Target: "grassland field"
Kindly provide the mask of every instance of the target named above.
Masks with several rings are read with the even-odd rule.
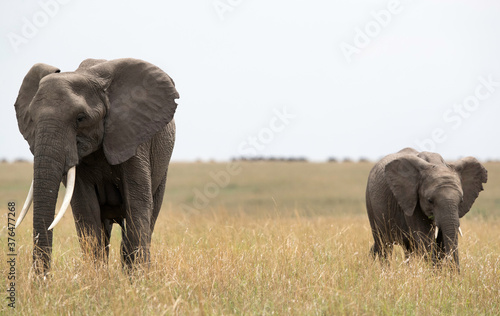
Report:
[[[406,263],[401,249],[397,248],[387,265],[373,260],[369,255],[372,238],[365,207],[365,185],[372,163],[242,162],[235,165],[224,163],[171,163],[165,199],[153,236],[151,269],[142,275],[131,278],[122,271],[119,255],[120,231],[118,225],[113,229],[108,267],[97,267],[82,258],[72,215],[68,211],[60,224],[55,228],[52,271],[47,279],[35,278],[31,270],[32,232],[32,210],[16,232],[15,312],[21,315],[236,315],[244,314],[272,315],[500,315],[500,163],[486,163],[489,179],[471,211],[461,221],[464,237],[459,240],[461,273],[440,269],[417,257]],[[1,273],[4,279],[3,289],[8,286],[7,203],[13,200],[20,211],[32,180],[32,165],[28,163],[2,163],[0,167],[0,211]],[[0,315],[12,314],[13,310],[8,305],[7,292],[2,290]]]

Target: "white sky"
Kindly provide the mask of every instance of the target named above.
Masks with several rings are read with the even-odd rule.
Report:
[[[0,2],[0,97],[0,158],[31,158],[31,154],[18,129],[13,105],[23,78],[33,63],[44,62],[58,67],[63,71],[73,71],[85,57],[112,59],[124,57],[140,58],[159,66],[174,79],[181,97],[176,115],[177,137],[173,160],[217,159],[224,160],[249,152],[265,156],[304,156],[314,160],[324,160],[331,156],[375,159],[408,146],[419,149],[419,142],[436,134],[435,150],[448,159],[471,155],[483,159],[500,158],[500,147],[496,139],[500,131],[500,1],[408,1],[246,0],[96,1],[59,0],[21,1],[9,0]],[[341,50],[341,44],[354,46],[355,37],[368,26],[370,42],[352,55],[350,64]],[[396,8],[385,21],[382,27],[372,13],[392,6]],[[284,110],[294,115],[285,126],[278,121],[275,112]],[[9,38],[14,34],[25,38],[26,42],[18,44],[16,49]],[[454,105],[465,102],[467,107],[462,109],[463,120],[454,110]],[[213,4],[232,5],[231,11],[218,12]],[[26,33],[26,24],[37,22],[36,30]],[[485,79],[499,83],[495,86],[484,86]],[[257,138],[257,146],[249,145],[249,137]],[[41,3],[51,3],[47,14]]]

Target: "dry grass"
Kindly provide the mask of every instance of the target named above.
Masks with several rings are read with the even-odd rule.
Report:
[[[465,236],[459,242],[462,272],[458,275],[446,269],[437,269],[416,257],[406,264],[399,247],[387,265],[374,261],[367,254],[372,241],[364,205],[364,189],[370,164],[245,163],[241,165],[242,170],[204,209],[186,212],[181,204],[192,205],[194,192],[212,181],[209,173],[226,169],[226,164],[177,164],[171,166],[166,201],[153,236],[151,270],[142,276],[130,278],[122,272],[119,257],[120,230],[116,227],[113,233],[109,267],[97,268],[82,259],[71,214],[67,214],[55,231],[52,276],[46,280],[38,280],[30,273],[31,255],[31,216],[17,231],[16,239],[18,252],[16,295],[18,314],[65,315],[96,314],[104,315],[219,314],[376,314],[459,315],[498,314],[500,310],[500,205],[499,188],[500,164],[487,164],[489,182],[471,212],[461,223]],[[0,165],[0,205],[5,225],[7,200],[15,199],[19,209],[29,186],[31,172],[29,164]],[[0,258],[5,270],[6,254],[2,251]],[[0,233],[1,240],[7,240],[5,227]],[[7,310],[7,301],[0,306],[0,314]]]

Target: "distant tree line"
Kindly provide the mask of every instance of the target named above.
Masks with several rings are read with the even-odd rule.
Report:
[[[356,163],[354,162],[364,163],[371,162],[369,159],[362,157],[357,161],[354,160],[348,157],[344,158],[341,160],[334,157],[329,157],[331,158],[328,158],[327,162],[334,163]]]
[[[28,159],[22,158],[17,158],[12,161],[14,163],[32,163],[32,161]],[[8,159],[4,158],[2,158],[1,160],[0,158],[0,163],[9,163],[10,161]]]
[[[239,161],[243,161],[256,162],[260,161],[279,162],[310,162],[307,158],[302,156],[296,157],[272,157],[259,156],[255,157],[236,157],[231,159],[232,162]],[[341,160],[334,157],[327,158],[327,162],[332,163],[351,163],[358,162],[362,163],[369,162],[371,161],[368,159],[363,157],[356,161],[350,158],[345,158]]]
[[[236,157],[231,159],[231,161],[235,162],[240,161],[245,161],[256,162],[260,161],[281,162],[308,162],[308,159],[304,157],[271,157],[258,156],[254,157]]]

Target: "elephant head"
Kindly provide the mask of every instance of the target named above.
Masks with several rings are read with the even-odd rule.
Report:
[[[33,255],[35,271],[40,272],[49,270],[52,245],[52,228],[62,216],[71,199],[71,191],[74,185],[75,166],[85,157],[98,150],[102,149],[109,164],[114,165],[122,163],[134,155],[138,146],[150,138],[172,120],[177,105],[175,101],[179,96],[170,77],[159,68],[149,63],[139,60],[127,58],[109,61],[90,59],[83,61],[75,72],[62,73],[55,67],[40,63],[33,66],[23,80],[15,106],[20,131],[27,141],[34,156],[34,178],[31,191],[34,204],[34,248]],[[59,215],[54,222],[55,208],[60,181],[66,179],[67,194]],[[26,213],[31,200],[29,196],[18,220],[17,226]]]
[[[418,206],[433,223],[435,228],[435,239],[439,239],[448,258],[452,257],[458,268],[459,263],[458,248],[458,235],[461,231],[459,219],[467,213],[483,188],[482,184],[487,182],[487,171],[475,158],[471,157],[464,158],[454,163],[446,164],[438,154],[424,152],[416,156],[404,156],[394,160],[386,165],[385,171],[390,188],[400,207],[407,218],[413,216],[415,210]]]

